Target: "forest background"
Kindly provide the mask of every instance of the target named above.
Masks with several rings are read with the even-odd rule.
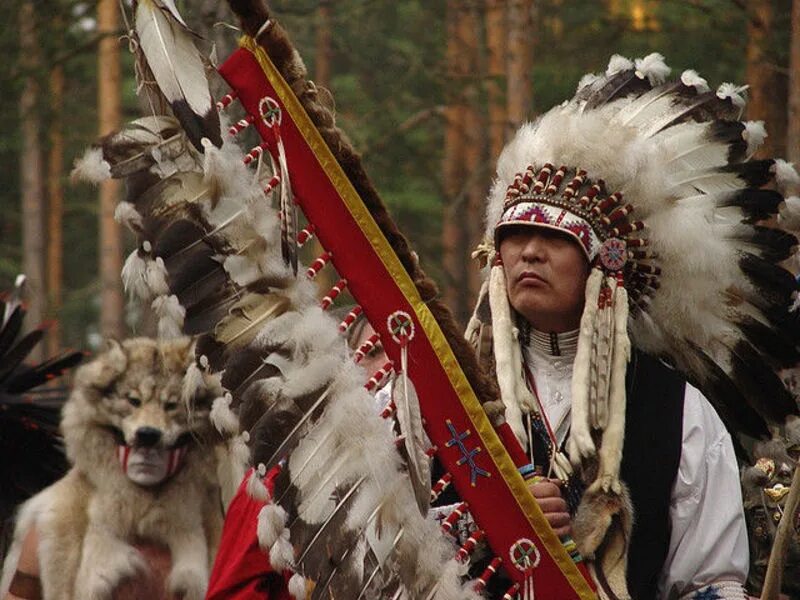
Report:
[[[269,4],[293,36],[317,85],[332,91],[339,123],[361,152],[372,179],[458,317],[465,323],[479,284],[477,266],[468,259],[482,232],[482,205],[499,151],[518,125],[571,96],[583,73],[603,71],[612,53],[633,57],[661,51],[677,77],[684,68],[694,68],[714,86],[729,81],[750,85],[747,118],[765,121],[770,136],[762,153],[800,161],[800,0],[276,0]],[[93,348],[105,337],[148,333],[148,321],[124,300],[118,271],[133,242],[113,221],[113,208],[123,191],[112,182],[98,189],[69,183],[71,166],[92,140],[147,112],[138,100],[124,12],[130,13],[129,1],[4,0],[0,5],[1,88],[5,99],[0,108],[0,289],[8,289],[20,271],[29,275],[30,322],[52,319],[49,352],[64,346]],[[236,46],[235,22],[224,2],[214,0],[177,1],[188,24],[206,39],[206,49],[222,61]]]

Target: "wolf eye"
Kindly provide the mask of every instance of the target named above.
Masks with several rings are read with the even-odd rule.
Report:
[[[131,406],[136,407],[140,407],[141,405],[141,400],[137,397],[128,395],[127,399]]]
[[[169,402],[165,402],[164,407],[165,410],[170,411],[174,410],[178,407],[178,403],[175,401],[167,401]]]

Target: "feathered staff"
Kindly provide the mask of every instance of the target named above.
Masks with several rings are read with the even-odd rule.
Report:
[[[270,51],[315,121],[312,142],[302,142],[284,103],[299,100],[286,86],[280,103],[268,94],[246,99],[247,118],[229,128],[231,136],[254,124],[266,141],[243,156],[232,142],[217,149],[206,142],[202,158],[167,135],[172,126],[168,119],[137,123],[106,140],[84,163],[83,173],[129,176],[129,201],[120,205],[117,216],[137,233],[139,245],[126,262],[123,274],[128,290],[154,307],[162,335],[184,330],[199,333],[197,370],[224,371],[223,383],[230,393],[214,407],[220,428],[247,431],[260,473],[282,461],[273,496],[259,518],[259,539],[276,568],[292,567],[298,573],[294,588],[302,587],[302,575],[316,582],[315,597],[329,592],[356,598],[399,593],[435,598],[470,598],[475,591],[461,588],[460,578],[477,543],[487,535],[479,529],[458,549],[448,541],[454,520],[439,530],[419,510],[428,503],[427,462],[419,429],[422,419],[410,381],[418,375],[416,391],[427,398],[427,421],[442,442],[435,450],[457,473],[458,486],[468,491],[480,482],[484,515],[496,514],[497,491],[513,509],[503,517],[511,526],[488,534],[503,554],[524,531],[534,538],[533,520],[545,539],[540,571],[556,575],[565,564],[573,579],[559,579],[567,597],[591,597],[591,591],[555,535],[549,531],[474,394],[485,400],[495,397],[492,384],[479,371],[475,358],[374,191],[354,152],[333,125],[332,114],[316,102],[316,94],[288,40],[276,29],[269,37]],[[404,373],[395,397],[404,436],[400,441],[375,412],[367,392],[396,371],[390,361],[363,385],[339,335],[352,323],[352,314],[337,327],[317,307],[310,280],[330,262],[344,275],[322,300],[323,310],[348,286],[376,327]],[[296,236],[300,245],[316,230],[323,245],[334,249],[318,258],[299,280],[284,247],[293,236],[278,233],[288,225],[284,196],[277,217],[266,200],[287,182],[290,169],[299,199],[316,199],[302,207],[315,222]],[[236,75],[247,78],[256,56],[244,51],[222,69],[227,77],[242,59],[250,65]],[[306,161],[321,160],[326,152],[336,152],[324,162],[337,173],[320,180],[321,171]],[[484,585],[503,559],[497,556],[476,586]],[[266,497],[255,477],[248,487],[260,498]],[[265,85],[265,73],[259,69],[252,82]],[[269,21],[261,20],[252,33],[269,28]],[[399,442],[408,458],[408,466],[395,447]],[[446,441],[472,435],[467,444]],[[498,464],[517,478],[500,475]],[[377,279],[390,283],[382,289],[374,284]],[[354,228],[353,206],[361,223]],[[469,412],[460,402],[471,397]],[[360,227],[375,227],[367,237]],[[466,366],[466,378],[454,359]],[[371,244],[377,239],[384,257]],[[352,195],[347,206],[340,193]],[[560,568],[550,555],[559,555]],[[419,364],[429,365],[423,376]]]

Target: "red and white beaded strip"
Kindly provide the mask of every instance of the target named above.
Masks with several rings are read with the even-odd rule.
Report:
[[[297,243],[298,247],[302,247],[310,240],[314,237],[316,227],[312,224],[311,224],[299,232],[297,238]]]
[[[462,501],[444,521],[441,526],[442,530],[447,534],[450,534],[455,524],[468,510],[468,503]]]
[[[387,361],[367,382],[364,387],[371,392],[377,388],[380,383],[394,372],[394,370],[392,361]]]
[[[217,110],[221,112],[223,110],[227,108],[238,96],[235,91],[227,94],[220,99],[216,104]]]
[[[343,278],[338,281],[324,297],[321,303],[321,309],[326,310],[331,306],[335,300],[347,286],[347,280]]]
[[[255,121],[255,117],[251,115],[247,115],[244,119],[241,119],[231,126],[228,130],[228,134],[231,136],[235,136],[248,127]]]
[[[269,194],[279,185],[281,180],[280,175],[275,174],[270,180],[264,188],[264,194]]]
[[[382,411],[380,415],[383,419],[387,419],[393,416],[396,411],[396,406],[393,399],[387,405]]]
[[[338,327],[340,333],[345,334],[350,328],[353,324],[356,319],[362,314],[363,310],[361,306],[357,305],[350,311],[340,323]],[[299,235],[298,238],[299,241]]]
[[[359,363],[375,346],[378,342],[380,338],[379,334],[375,333],[366,340],[356,351],[354,355],[354,362]]]
[[[435,502],[439,497],[449,486],[452,481],[452,475],[448,472],[443,475],[436,483],[431,490],[431,503]]]
[[[244,164],[248,165],[260,157],[263,153],[268,147],[267,142],[263,142],[258,145],[252,148],[245,156],[243,160]]]
[[[458,551],[456,555],[456,560],[463,562],[467,560],[472,553],[479,542],[485,538],[485,532],[479,529],[472,533],[467,540]]]
[[[314,279],[325,266],[330,262],[333,253],[325,252],[314,260],[307,270],[305,275],[310,279]]]
[[[495,557],[475,582],[474,589],[476,592],[481,593],[485,588],[490,578],[496,574],[503,561],[501,557]]]

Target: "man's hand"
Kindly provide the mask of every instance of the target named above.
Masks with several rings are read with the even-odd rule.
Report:
[[[566,501],[562,498],[560,488],[558,484],[547,480],[543,480],[531,485],[530,490],[538,504],[549,524],[558,537],[571,536],[571,520]]]

